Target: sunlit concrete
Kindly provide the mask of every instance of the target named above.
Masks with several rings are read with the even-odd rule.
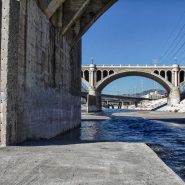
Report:
[[[113,113],[112,116],[121,117],[127,116],[132,117],[140,117],[151,120],[157,120],[169,122],[174,122],[174,121],[178,123],[182,123],[185,124],[185,115],[184,113],[170,112],[162,112],[146,111],[136,111],[134,112],[123,112]]]
[[[103,114],[88,114],[83,112],[81,116],[81,120],[84,121],[99,121],[108,120],[112,118],[107,115]]]
[[[9,147],[0,149],[0,185],[7,185],[13,184],[22,185],[27,185],[25,184],[34,185],[40,184],[49,185],[91,185],[166,185],[184,185],[184,183],[170,168],[165,165],[149,147],[144,144],[124,143],[114,143],[110,142],[110,143],[73,144],[67,145],[67,143],[63,145],[56,145],[32,147]]]

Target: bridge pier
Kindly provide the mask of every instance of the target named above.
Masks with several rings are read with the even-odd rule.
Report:
[[[87,97],[87,112],[98,112],[102,111],[101,98],[101,94],[95,91],[90,91]]]
[[[168,105],[175,105],[180,103],[180,97],[179,82],[179,65],[175,64],[173,65],[172,74],[172,81],[173,87],[171,89],[168,100]]]
[[[133,103],[135,104],[135,108],[139,107],[138,106],[138,102]]]
[[[180,103],[180,91],[178,87],[173,87],[171,90],[171,91],[168,98],[168,105],[176,105]]]

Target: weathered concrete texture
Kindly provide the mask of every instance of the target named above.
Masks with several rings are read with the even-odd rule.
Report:
[[[173,87],[169,95],[168,100],[168,105],[175,105],[179,104],[180,100],[181,100],[179,87]]]
[[[87,99],[87,112],[98,112],[102,110],[101,107],[101,96],[99,96],[88,94]]]
[[[80,81],[79,77],[81,60],[81,49],[80,44],[72,50],[68,42],[69,39],[60,35],[60,30],[53,27],[45,15],[41,11],[34,0],[29,0],[21,3],[22,7],[21,9],[24,18],[22,24],[25,28],[20,33],[20,37],[25,36],[22,39],[25,48],[20,49],[20,54],[24,55],[22,58],[22,62],[19,62],[19,89],[20,89],[18,105],[18,131],[17,143],[28,138],[38,139],[41,138],[50,138],[64,131],[74,127],[80,124],[80,99],[79,95]]]
[[[6,145],[6,143],[11,143],[15,141],[16,139],[17,115],[17,81],[18,71],[17,67],[18,63],[18,37],[17,33],[19,33],[19,23],[20,9],[20,5],[18,1],[12,0],[3,1],[2,2],[2,15],[1,20],[2,18],[1,41],[1,144]]]
[[[33,147],[14,147],[2,148],[0,151],[0,185],[15,185],[13,184],[21,185],[31,184],[35,185],[39,184],[50,185],[61,185],[59,184],[68,185],[66,184],[75,185],[96,185],[94,184],[101,185],[184,185],[184,182],[169,168],[163,163],[151,149],[144,144],[118,143],[95,143],[91,144],[77,144],[57,146]]]
[[[81,117],[80,114],[80,93],[81,45],[80,41],[75,47],[71,48],[70,43],[72,39],[70,35],[62,36],[59,28],[55,28],[39,8],[34,0],[14,1],[3,1],[3,29],[5,29],[2,33],[1,63],[2,71],[1,75],[2,81],[1,85],[2,115],[1,144],[4,145],[19,143],[29,138],[35,139],[46,138],[50,138],[62,132],[72,128],[80,124]]]

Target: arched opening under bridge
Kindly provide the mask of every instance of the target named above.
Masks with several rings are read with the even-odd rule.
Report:
[[[133,76],[144,77],[152,80],[157,82],[158,83],[165,89],[168,94],[170,93],[171,89],[171,84],[166,81],[161,77],[154,74],[149,73],[145,72],[134,71],[130,71],[128,72],[118,73],[111,76],[107,78],[106,78],[102,81],[97,84],[97,91],[100,92],[109,84],[114,81],[121,78],[126,77]],[[131,86],[133,85],[131,84],[130,84]]]
[[[157,83],[166,91],[165,96],[168,97],[168,104],[172,104],[175,102],[179,101],[180,96],[179,91],[178,89],[173,86],[170,82],[160,75],[156,74],[157,73],[152,73],[144,71],[123,71],[125,72],[116,73],[112,75],[108,76],[97,83],[95,87],[95,92],[93,92],[93,97],[95,94],[95,97],[93,101],[95,102],[96,106],[94,106],[94,110],[96,110],[95,107],[96,107],[98,111],[102,109],[101,98],[102,94],[102,90],[108,85],[113,82],[119,79],[126,77],[133,77],[131,76],[140,77],[144,77],[151,80],[155,81]],[[132,83],[131,80],[128,86],[131,87],[132,87]],[[92,109],[90,108],[90,106],[88,110]],[[92,102],[91,104],[93,104]]]
[[[135,76],[125,76],[127,77],[120,78],[111,82],[102,90],[101,94],[101,98],[102,108],[106,108],[123,109],[131,109],[148,110],[151,108],[157,107],[159,103],[157,102],[161,101],[165,104],[167,100],[166,95],[167,95],[167,91],[157,82],[153,80],[149,79],[145,77]],[[114,97],[115,99],[112,98]]]

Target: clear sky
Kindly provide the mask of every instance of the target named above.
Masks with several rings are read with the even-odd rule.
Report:
[[[119,0],[116,4],[105,13],[89,30],[83,37],[83,64],[89,64],[91,61],[91,57],[93,57],[96,64],[140,64],[140,65],[145,64],[151,65],[155,63],[165,65],[176,63],[184,64],[185,58],[185,4],[185,0]],[[143,80],[144,86],[144,90],[147,89],[154,88],[154,83],[150,80],[146,80],[142,78],[129,77],[127,78],[123,78],[112,83],[105,88],[106,91],[114,91],[116,86],[120,91],[127,92],[132,88],[136,88]],[[132,79],[132,86],[130,86],[130,79]]]

